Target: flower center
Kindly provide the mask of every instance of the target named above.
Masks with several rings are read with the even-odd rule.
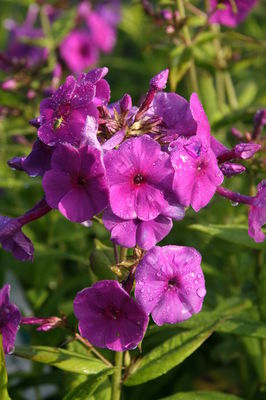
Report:
[[[77,182],[78,186],[85,186],[87,182],[85,178],[81,176],[77,177]]]
[[[170,278],[170,280],[168,282],[168,289],[177,288],[180,286],[180,283],[177,277],[172,277],[174,278]]]
[[[83,44],[80,49],[80,54],[85,57],[89,56],[90,54],[90,46],[86,44]]]
[[[134,178],[133,180],[136,185],[139,185],[144,182],[144,178],[142,174],[137,174]]]

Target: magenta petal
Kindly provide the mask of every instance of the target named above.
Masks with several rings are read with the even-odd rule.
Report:
[[[61,171],[57,170],[50,170],[45,173],[42,183],[44,189],[46,200],[50,207],[54,208],[58,208],[58,204],[68,191],[71,190],[72,185],[70,176]]]
[[[192,93],[191,97],[190,98],[190,107],[192,115],[197,124],[197,130],[196,135],[202,139],[207,143],[210,144],[211,136],[211,132],[209,123],[205,112],[197,94],[198,93]]]
[[[128,185],[128,183],[123,183],[119,185],[113,185],[110,189],[110,204],[113,212],[118,216],[123,219],[132,219],[137,218],[136,205],[135,207],[136,199],[135,201],[136,195],[135,190]]]
[[[121,246],[129,248],[135,247],[136,243],[136,237],[137,225],[134,221],[136,220],[122,220],[121,222],[114,227],[111,231],[111,240],[114,240],[113,241]]]
[[[72,222],[83,222],[88,220],[92,218],[96,213],[93,205],[88,194],[85,189],[81,188],[73,188],[67,193],[61,199],[58,205],[58,208],[61,213]]]
[[[148,220],[156,218],[167,204],[161,191],[155,188],[148,184],[144,184],[136,193],[136,209],[138,218],[144,221],[148,221]]]
[[[164,217],[159,215],[156,219],[148,221],[143,221],[138,225],[137,232],[137,243],[141,248],[145,250],[149,250],[164,238],[168,235],[172,228],[172,219]]]
[[[58,146],[57,147],[53,154],[51,164],[53,169],[57,169],[69,174],[74,174],[78,172],[80,168],[80,158],[78,150],[71,145],[66,143]],[[68,162],[65,161],[67,160]]]

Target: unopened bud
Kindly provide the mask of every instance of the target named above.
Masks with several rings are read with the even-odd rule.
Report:
[[[220,168],[222,172],[226,177],[230,177],[243,173],[246,169],[243,165],[230,163],[228,162],[224,162],[220,167]]]
[[[6,91],[11,91],[15,89],[16,89],[17,85],[17,83],[14,79],[10,79],[8,80],[7,80],[1,84],[1,88]]]
[[[45,332],[56,328],[63,325],[64,323],[63,319],[56,317],[41,318],[33,317],[25,317],[21,319],[21,324],[28,325],[39,325],[39,326],[36,331],[45,331]]]
[[[237,158],[244,159],[249,159],[253,157],[253,155],[261,149],[261,145],[260,144],[250,143],[241,143],[237,145],[236,145],[234,149],[235,154]]]
[[[26,157],[19,157],[17,156],[7,161],[8,166],[13,169],[15,170],[24,171],[23,165],[23,161],[24,161]]]
[[[169,69],[165,69],[153,77],[150,81],[150,86],[156,90],[163,90],[166,86],[168,78],[169,73]]]
[[[41,124],[41,117],[36,117],[38,118],[35,118],[29,121],[29,124],[37,128],[39,128]]]
[[[128,112],[132,107],[132,100],[130,95],[129,94],[125,94],[121,100],[120,101],[120,108],[122,113]]]
[[[167,9],[163,9],[162,8],[161,13],[162,18],[168,21],[173,19],[173,14],[171,10]]]

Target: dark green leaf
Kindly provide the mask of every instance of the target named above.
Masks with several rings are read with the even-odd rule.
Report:
[[[167,397],[159,399],[161,400],[242,400],[244,399],[234,395],[217,392],[205,391],[193,391],[191,392],[181,392],[174,395]]]
[[[4,352],[2,344],[2,335],[0,335],[0,358],[1,356],[0,363],[0,399],[3,400],[11,400],[8,394],[7,388],[7,384],[8,380],[7,375],[5,363],[5,359]]]
[[[204,328],[194,329],[188,332],[181,333],[164,342],[142,358],[133,366],[125,383],[125,385],[130,386],[138,385],[140,384],[156,378],[168,372],[168,371],[181,363],[197,349],[212,333],[215,328],[215,323]]]

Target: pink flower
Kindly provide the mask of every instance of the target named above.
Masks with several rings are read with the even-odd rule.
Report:
[[[97,63],[99,56],[97,47],[94,43],[91,36],[90,32],[83,30],[75,30],[70,32],[60,45],[59,51],[62,58],[65,62],[70,70],[74,72],[81,72],[93,65]]]
[[[123,219],[132,219],[139,218],[140,220],[147,221],[156,218],[164,209],[168,204],[165,198],[167,190],[171,190],[173,171],[170,163],[168,154],[161,151],[159,144],[148,136],[143,134],[143,136],[129,139],[122,143],[118,149],[107,152],[104,158],[110,190],[110,205],[114,214]]]
[[[195,313],[199,313],[202,307],[203,300],[206,293],[203,273],[200,266],[201,260],[201,255],[194,249],[189,247],[175,246],[156,247],[147,252],[138,265],[135,276],[136,282],[135,296],[137,300],[147,314],[151,314],[154,321],[157,325],[162,325],[168,323],[173,324],[184,321],[191,317]]]

